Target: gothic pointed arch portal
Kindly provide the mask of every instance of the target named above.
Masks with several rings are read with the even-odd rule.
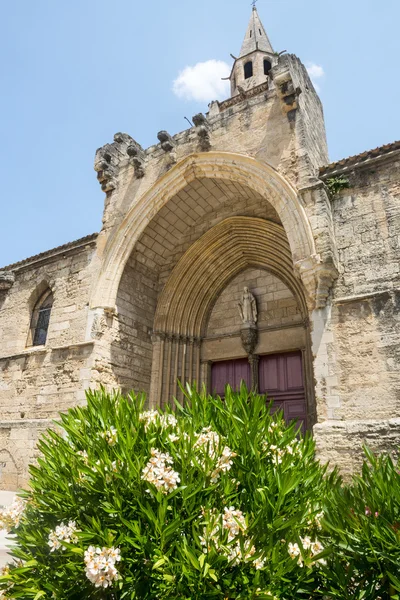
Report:
[[[315,286],[314,276],[312,272],[316,255],[313,235],[303,206],[293,187],[270,166],[255,159],[238,154],[218,152],[209,152],[190,155],[178,163],[142,194],[129,211],[116,231],[105,244],[100,258],[101,266],[91,297],[90,305],[92,309],[102,308],[108,311],[114,311],[119,285],[124,268],[135,246],[152,218],[177,194],[193,181],[200,179],[211,179],[232,182],[248,188],[263,198],[275,209],[286,233],[290,249],[292,263],[296,265],[300,276],[309,282],[308,302],[312,301],[312,297]]]
[[[170,276],[160,296],[154,322],[154,331],[162,333],[188,337],[200,338],[204,335],[210,310],[223,289],[234,276],[250,266],[261,267],[276,275],[286,284],[298,301],[304,319],[307,315],[307,308],[302,284],[295,274],[289,244],[283,227],[275,223],[256,218],[246,217],[230,217],[214,227],[193,244],[181,259]]]
[[[260,218],[236,216],[224,220],[209,230],[188,249],[172,271],[159,297],[154,320],[152,373],[150,398],[153,405],[164,404],[170,395],[179,392],[176,383],[179,378],[183,383],[193,381],[210,386],[210,349],[205,348],[205,343],[209,342],[207,330],[212,310],[221,294],[235,277],[252,269],[259,269],[281,281],[298,308],[299,312],[295,335],[287,344],[286,350],[302,349],[303,355],[304,378],[309,389],[307,395],[309,422],[313,420],[314,409],[313,404],[311,356],[308,327],[308,310],[303,285],[295,273],[290,247],[284,230],[281,225]],[[229,339],[223,336],[217,342],[220,348],[225,347],[225,352],[239,358],[246,358],[246,353],[241,346],[236,330]],[[264,334],[264,348],[277,332],[269,329]],[[249,360],[253,362],[253,356],[248,355]],[[225,319],[229,326],[229,315]],[[288,330],[290,336],[294,330]]]

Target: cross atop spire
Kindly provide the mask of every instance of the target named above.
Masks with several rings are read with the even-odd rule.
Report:
[[[253,0],[252,5],[252,12],[249,23],[239,56],[241,57],[257,50],[270,53],[274,53],[270,42],[263,25],[259,17],[256,6],[257,0]]]

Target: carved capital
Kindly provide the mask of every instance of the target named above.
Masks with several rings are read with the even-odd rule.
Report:
[[[153,331],[151,334],[151,340],[153,344],[159,341],[163,341],[167,338],[167,334],[163,332],[159,332]]]
[[[8,291],[13,285],[15,280],[15,276],[13,272],[9,271],[0,271],[0,291]]]
[[[307,295],[307,302],[310,310],[321,309],[325,307],[330,290],[334,282],[338,276],[338,271],[333,263],[323,263],[319,255],[312,255],[310,258],[299,261],[295,263],[295,268],[306,289]]]

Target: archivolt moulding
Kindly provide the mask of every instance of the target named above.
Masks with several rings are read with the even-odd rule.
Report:
[[[302,203],[293,187],[272,167],[253,158],[238,154],[218,152],[210,152],[190,155],[179,162],[166,173],[139,198],[134,200],[133,205],[116,231],[112,232],[108,239],[102,237],[102,246],[98,246],[99,253],[101,253],[99,271],[92,290],[90,304],[91,309],[101,308],[112,313],[115,307],[119,283],[125,266],[138,240],[154,216],[180,191],[196,179],[208,178],[219,179],[236,182],[251,189],[259,194],[274,207],[282,223],[290,248],[292,264],[305,265],[316,253],[312,231]],[[308,268],[300,268],[297,275],[301,278],[306,277],[309,307],[315,306],[315,290],[311,290],[311,281]],[[314,269],[313,280],[318,289],[319,269]]]

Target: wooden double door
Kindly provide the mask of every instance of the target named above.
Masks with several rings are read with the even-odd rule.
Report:
[[[273,400],[273,411],[283,409],[284,416],[287,423],[295,418],[305,431],[307,424],[307,414],[302,359],[302,352],[292,352],[288,353],[260,356],[258,364],[258,392],[267,395],[269,400]],[[212,392],[223,396],[227,383],[235,390],[239,389],[241,381],[244,381],[249,389],[252,388],[251,367],[247,358],[241,359],[217,362],[212,364],[211,371],[211,388]]]

